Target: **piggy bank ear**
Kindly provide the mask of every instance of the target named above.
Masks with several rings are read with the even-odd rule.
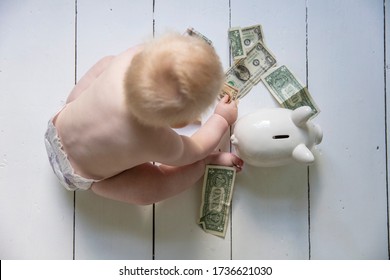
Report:
[[[307,164],[314,162],[314,157],[311,151],[303,144],[299,144],[299,145],[295,147],[292,154],[293,158],[299,162]]]
[[[312,114],[312,109],[308,106],[303,106],[298,108],[293,111],[291,117],[294,124],[299,127],[304,126],[307,121],[308,121]]]

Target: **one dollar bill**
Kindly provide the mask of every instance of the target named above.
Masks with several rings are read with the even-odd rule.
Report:
[[[247,52],[259,41],[263,43],[264,43],[264,37],[262,29],[262,26],[259,24],[251,26],[245,27],[241,29],[242,33],[242,39],[244,46],[244,47]]]
[[[228,34],[231,50],[231,54],[233,58],[235,61],[239,59],[244,58],[247,56],[245,46],[244,48],[243,35],[240,27],[234,27],[229,29]]]
[[[314,101],[306,87],[299,81],[285,65],[283,65],[274,69],[273,69],[262,76],[262,80],[271,93],[281,106],[293,110],[302,106],[310,106],[313,112],[312,118],[319,114],[320,110]]]
[[[225,74],[225,82],[238,89],[238,99],[240,99],[248,93],[260,80],[262,75],[266,73],[271,68],[276,65],[276,59],[269,49],[263,45],[259,40],[247,54],[247,57],[239,60],[231,67],[227,71]]]
[[[229,214],[236,172],[234,168],[230,167],[211,165],[207,165],[204,177],[202,196],[202,202],[200,210],[200,216],[199,223],[205,231],[214,235],[222,237],[225,237],[227,226],[229,219]]]
[[[222,99],[225,95],[228,95],[229,97],[229,104],[231,100],[232,101],[233,101],[237,99],[239,93],[238,89],[234,87],[227,83],[224,83],[224,84],[218,97],[218,99]]]

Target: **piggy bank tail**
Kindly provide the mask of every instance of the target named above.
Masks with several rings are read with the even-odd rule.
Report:
[[[238,144],[238,140],[235,136],[234,134],[233,134],[230,139],[232,144],[235,146],[239,145]]]

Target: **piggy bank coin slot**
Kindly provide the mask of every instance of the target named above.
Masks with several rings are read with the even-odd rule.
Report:
[[[276,135],[271,138],[275,139],[285,139],[289,138],[289,135]]]

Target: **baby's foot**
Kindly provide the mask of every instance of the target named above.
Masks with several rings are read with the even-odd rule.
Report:
[[[204,160],[206,164],[213,165],[220,165],[224,166],[235,167],[235,168],[237,172],[241,171],[242,167],[244,163],[240,158],[235,155],[231,153],[217,152],[219,153],[215,153],[211,154]]]

